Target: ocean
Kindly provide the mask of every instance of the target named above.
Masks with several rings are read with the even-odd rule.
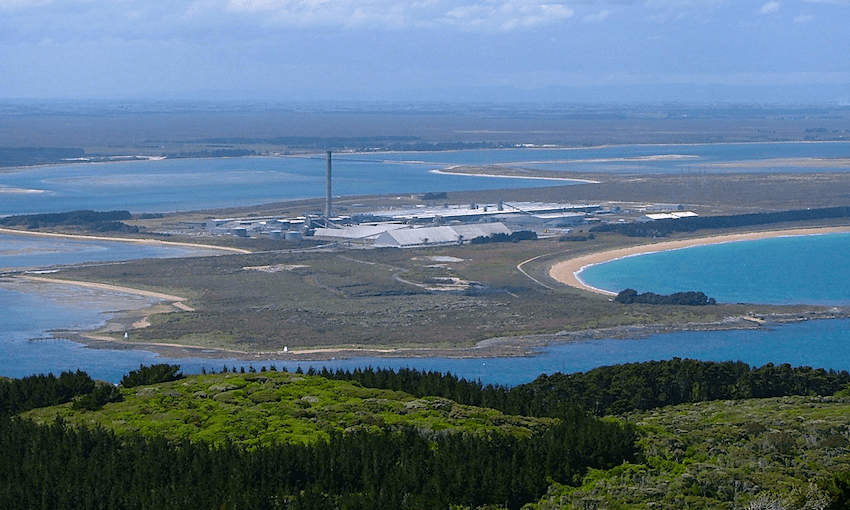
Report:
[[[683,291],[701,291],[720,302],[731,303],[802,304],[850,306],[850,274],[846,270],[850,263],[850,234],[829,234],[775,238],[708,245],[632,256],[585,268],[578,276],[588,285],[615,293],[628,288],[643,292],[666,294]]]

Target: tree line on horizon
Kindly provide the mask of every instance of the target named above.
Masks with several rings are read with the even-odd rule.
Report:
[[[139,227],[129,225],[122,222],[133,218],[132,214],[125,210],[104,211],[82,210],[76,210],[67,212],[55,213],[45,213],[21,215],[13,215],[0,218],[0,226],[13,227],[19,227],[30,229],[57,227],[82,227],[87,230],[104,232],[113,231],[135,233],[140,231]]]
[[[631,237],[666,237],[677,232],[693,232],[704,229],[716,229],[735,228],[791,222],[846,218],[850,217],[850,207],[845,206],[771,212],[710,216],[698,216],[673,219],[664,219],[645,222],[613,223],[591,227],[590,232],[614,232]]]

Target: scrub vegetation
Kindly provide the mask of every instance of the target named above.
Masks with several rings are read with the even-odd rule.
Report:
[[[591,470],[578,487],[554,484],[546,497],[528,508],[539,509],[616,508],[627,509],[657,508],[662,509],[699,508],[726,509],[847,509],[847,474],[850,470],[850,428],[846,419],[850,409],[850,400],[845,392],[839,397],[785,397],[736,401],[718,401],[687,404],[627,415],[628,421],[637,425],[642,462],[626,463],[610,470]]]
[[[473,348],[477,342],[496,337],[509,337],[516,346],[547,340],[528,336],[621,327],[628,325],[670,328],[693,323],[699,327],[753,327],[753,322],[729,324],[729,317],[782,314],[798,318],[833,312],[817,306],[783,306],[728,304],[706,307],[678,305],[660,306],[611,302],[609,297],[567,287],[549,278],[548,269],[554,260],[632,244],[638,241],[616,234],[603,233],[584,243],[563,243],[554,238],[512,243],[434,247],[411,250],[389,249],[357,250],[330,248],[319,250],[287,250],[193,258],[144,260],[65,269],[51,275],[58,278],[100,282],[182,296],[193,310],[148,316],[149,327],[131,331],[131,341],[143,344],[165,343],[248,352],[271,352],[328,349],[357,351],[373,349],[442,349]],[[124,331],[114,329],[106,334],[120,342]]]

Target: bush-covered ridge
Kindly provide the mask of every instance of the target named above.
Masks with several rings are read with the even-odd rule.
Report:
[[[370,387],[395,389],[417,395],[438,395],[466,404],[494,408],[508,414],[532,416],[558,416],[573,409],[588,409],[597,415],[618,414],[689,402],[774,397],[792,395],[831,395],[850,386],[850,372],[797,367],[786,364],[776,365],[769,363],[761,367],[753,367],[741,361],[716,362],[674,358],[670,360],[642,362],[600,367],[586,372],[543,374],[532,382],[511,388],[464,380],[452,375],[411,369],[390,370],[360,369],[316,372],[326,377],[353,380]]]
[[[226,442],[249,447],[279,443],[312,443],[327,439],[334,433],[358,429],[373,430],[410,426],[429,431],[462,431],[484,433],[497,433],[527,437],[551,424],[552,420],[510,416],[495,410],[464,405],[436,396],[417,398],[401,392],[363,387],[359,384],[303,374],[282,372],[240,373],[196,375],[165,383],[122,388],[123,401],[111,403],[96,412],[81,412],[71,406],[43,408],[26,414],[40,422],[50,422],[57,414],[71,424],[106,428],[120,434],[139,433],[149,437],[183,438],[215,444]]]
[[[552,480],[571,484],[589,468],[608,469],[634,457],[635,439],[633,427],[621,423],[600,421],[578,410],[554,420],[506,415],[495,410],[461,405],[441,397],[415,397],[399,391],[365,388],[359,384],[307,374],[265,371],[241,373],[206,374],[164,383],[120,389],[125,401],[109,403],[94,412],[67,404],[31,411],[24,415],[43,424],[0,416],[0,477],[8,482],[0,492],[0,506],[67,508],[435,508],[494,505],[517,508],[542,496]]]
[[[638,424],[641,437],[639,463],[625,463],[610,470],[592,470],[578,487],[554,484],[542,499],[526,510],[598,508],[677,510],[684,508],[769,510],[774,509],[798,510],[811,509],[846,510],[850,501],[850,409],[850,397],[795,396],[732,402],[723,400],[666,407],[628,415],[629,421]]]
[[[840,508],[850,497],[850,433],[846,421],[849,403],[848,373],[784,365],[753,368],[742,362],[675,360],[604,367],[579,374],[554,374],[514,388],[485,385],[434,372],[359,369],[354,371],[261,372],[208,374],[156,384],[112,389],[127,399],[93,411],[77,403],[96,392],[82,378],[71,403],[27,412],[44,424],[0,415],[0,507],[99,508],[435,508],[464,507],[519,508],[528,503],[538,508],[645,508],[650,501],[656,508],[803,508]],[[36,376],[25,381],[0,380],[14,396],[22,387],[42,394],[38,401],[48,402],[69,391],[50,376]],[[299,435],[256,438],[297,414]],[[162,365],[135,370],[136,376],[173,378],[177,366]],[[535,419],[453,402],[447,395],[528,416],[552,416],[556,419]],[[583,409],[587,404],[598,413],[628,413],[628,420],[596,419]],[[677,400],[696,402],[637,414],[628,410],[665,406]],[[195,419],[215,434],[191,436]],[[740,401],[727,400],[776,394],[780,398]],[[787,397],[794,394],[831,395],[835,397]],[[138,423],[156,423],[160,424],[144,431]]]
[[[847,388],[850,383],[850,372],[816,369],[809,367],[793,367],[789,364],[776,365],[769,363],[761,367],[752,367],[742,362],[711,362],[674,358],[670,360],[635,363],[597,368],[584,373],[542,375],[533,382],[523,386],[521,391],[542,401],[562,402],[567,401],[586,406],[597,414],[618,414],[684,403],[723,400],[736,400],[797,395],[810,395],[829,396]]]
[[[96,386],[96,382],[86,373],[78,370],[74,372],[62,372],[58,377],[52,374],[39,374],[17,379],[8,379],[0,378],[0,416],[11,415],[37,408],[51,406],[70,402],[76,397],[92,393]]]

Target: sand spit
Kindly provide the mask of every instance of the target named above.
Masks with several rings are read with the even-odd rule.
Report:
[[[430,170],[430,172],[435,174],[452,175],[458,175],[478,177],[501,178],[523,179],[544,180],[581,183],[586,184],[591,184],[598,183],[599,181],[577,178],[554,176],[550,174],[545,175],[532,173],[527,175],[520,175],[505,171],[501,171],[497,168],[488,167],[487,170],[481,171],[475,168],[463,166],[452,166],[441,169]]]
[[[229,247],[225,247],[196,243],[176,242],[139,238],[105,237],[99,236],[55,233],[26,231],[6,228],[0,228],[0,234],[23,236],[50,237],[66,239],[90,241],[119,242],[125,242],[146,245],[155,245],[181,247],[201,249],[213,251],[217,251],[246,254],[252,252],[242,249]]]
[[[193,309],[184,303],[186,298],[178,296],[120,286],[91,282],[77,281],[29,275],[22,275],[18,278],[23,278],[28,280],[47,283],[71,285],[105,291],[139,295],[142,296],[169,302],[174,307],[184,311],[193,311]]]
[[[587,285],[579,276],[580,272],[586,267],[626,257],[642,254],[706,245],[752,240],[792,236],[800,236],[850,232],[850,226],[839,227],[803,228],[755,232],[659,242],[595,253],[556,263],[551,268],[549,274],[553,279],[570,286],[607,295],[616,294]]]

